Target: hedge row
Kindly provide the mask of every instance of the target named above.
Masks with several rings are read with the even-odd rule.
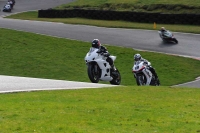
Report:
[[[113,11],[93,10],[87,10],[79,9],[65,10],[61,10],[49,9],[47,10],[39,10],[38,13],[38,17],[41,18],[71,18],[76,17],[93,19],[108,20],[122,20],[134,22],[154,23],[154,22],[158,23],[169,24],[183,24],[196,25],[200,25],[200,14],[172,14],[152,13],[143,13],[126,11],[122,12],[118,11]]]

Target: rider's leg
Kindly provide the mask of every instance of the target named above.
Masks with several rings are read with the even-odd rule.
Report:
[[[157,74],[155,70],[151,65],[150,67],[149,67],[151,72],[155,75],[155,80],[156,80],[158,85],[160,85],[160,81]]]
[[[158,79],[158,76],[155,70],[151,65],[150,67],[149,67],[151,72],[154,74],[156,79]]]
[[[110,65],[112,70],[116,71],[116,68],[115,68],[113,60],[109,57],[107,57],[106,61],[109,62]]]

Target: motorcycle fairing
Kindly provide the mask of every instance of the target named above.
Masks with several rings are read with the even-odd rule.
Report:
[[[97,53],[98,49],[94,48],[91,47],[89,52],[87,54],[85,58],[86,63],[92,62],[96,62],[101,70],[102,71],[101,74],[100,80],[109,81],[111,81],[113,78],[109,75],[111,75],[110,72],[111,67],[107,61],[106,62],[106,57],[102,56],[101,54]],[[116,59],[116,57],[114,56],[111,58]]]
[[[137,61],[137,63],[136,61],[132,69],[132,72],[134,72],[134,76],[136,77],[138,72],[139,75],[139,73],[143,73],[145,75],[146,79],[147,80],[145,85],[150,85],[152,79],[152,75],[151,71],[147,68],[148,67],[143,64],[145,63],[141,61]]]
[[[99,67],[101,70],[102,71],[100,79],[101,80],[111,81],[113,79],[110,75],[110,71],[111,67],[107,61],[103,59],[102,59],[98,58],[100,59],[95,60],[99,66]],[[107,65],[104,65],[105,64]]]
[[[152,77],[152,74],[150,70],[145,68],[145,69],[142,70],[142,71],[146,77],[147,81],[146,80],[146,85],[150,85]]]

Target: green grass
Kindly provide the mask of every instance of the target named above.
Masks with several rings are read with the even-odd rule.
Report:
[[[92,43],[88,42],[84,42],[52,37],[30,33],[4,29],[0,29],[0,58],[1,56],[0,65],[0,75],[9,75],[41,78],[56,79],[78,81],[90,82],[87,73],[87,69],[85,63],[84,58],[89,49]],[[186,82],[194,80],[195,78],[199,76],[200,70],[195,68],[200,68],[200,62],[197,60],[181,57],[172,56],[158,53],[144,52],[135,51],[131,48],[117,47],[109,45],[105,45],[108,49],[110,53],[117,56],[115,64],[119,70],[121,74],[122,78],[122,85],[136,85],[136,83],[132,73],[133,59],[133,55],[139,52],[143,57],[149,60],[156,69],[160,79],[163,86],[168,86]]]
[[[163,26],[172,31],[181,32],[196,33],[200,34],[200,26],[190,25],[181,25],[163,24],[156,24],[156,29],[154,29],[154,24],[146,23],[127,22],[125,21],[113,21],[99,20],[95,20],[80,18],[38,18],[38,12],[36,11],[33,11],[29,12],[25,12],[5,17],[8,18],[20,19],[29,20],[45,21],[56,22],[61,22],[67,24],[77,24],[88,25],[92,25],[102,27],[120,28],[137,29],[145,29],[154,30],[158,30]]]
[[[200,1],[198,0],[183,0],[179,1],[169,0],[127,0],[120,1],[122,0],[97,0],[93,1],[89,0],[78,0],[76,1],[68,4],[62,5],[57,7],[57,9],[63,9],[76,8],[91,9],[110,10],[132,11],[139,12],[157,12],[164,13],[162,12],[169,13],[199,13],[200,11]]]
[[[172,132],[177,133],[196,133],[200,132],[200,123],[199,119],[200,117],[199,112],[200,108],[199,95],[200,91],[199,89],[195,89],[160,87],[137,87],[132,86],[128,87],[123,87],[107,88],[95,89],[73,90],[49,91],[31,92],[0,94],[0,128],[2,133],[12,132],[13,133],[23,132],[52,133],[121,133],[132,133],[134,132],[143,133],[147,132],[152,133],[156,132],[161,133],[168,133]]]
[[[169,0],[139,0],[141,1],[135,0],[122,0],[124,1],[118,0],[97,0],[93,1],[89,0],[77,0],[77,1],[67,4],[70,5],[84,5],[99,6],[106,3],[111,3],[115,4],[119,3],[122,4],[120,3],[124,4],[122,3],[133,4],[139,4],[137,3],[145,5],[152,4],[180,4],[180,3],[184,5],[187,5],[200,6],[200,1],[198,0],[183,0],[179,1]]]

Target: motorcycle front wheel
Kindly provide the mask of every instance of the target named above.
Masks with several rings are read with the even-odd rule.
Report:
[[[118,70],[114,71],[116,72],[116,75],[111,76],[114,78],[112,79],[114,80],[110,81],[110,84],[116,85],[120,85],[121,81],[121,76],[119,71]]]
[[[97,64],[89,64],[88,67],[88,76],[91,82],[94,83],[98,83],[99,81],[99,76],[100,78],[99,74],[100,76],[100,70]]]
[[[146,83],[144,76],[142,75],[140,75],[136,77],[136,82],[138,86],[142,86],[145,85],[145,81]]]

